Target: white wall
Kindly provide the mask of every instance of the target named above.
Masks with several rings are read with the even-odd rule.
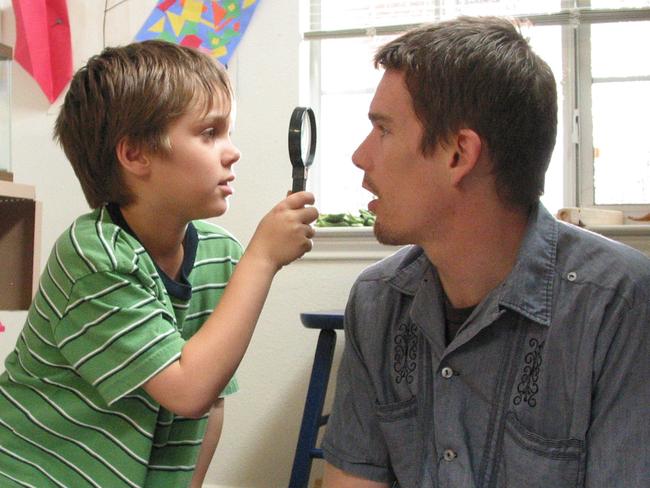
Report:
[[[342,308],[354,278],[370,262],[302,260],[281,271],[274,284],[254,338],[238,373],[242,390],[227,401],[225,429],[207,480],[211,486],[273,488],[287,486],[317,334],[302,327],[298,320],[300,311]],[[238,103],[235,142],[242,150],[243,158],[237,166],[236,194],[231,202],[231,211],[219,221],[247,244],[260,217],[285,195],[290,186],[290,168],[286,145],[288,119],[294,106],[299,105],[299,55],[298,0],[259,0],[259,6],[230,66],[235,82]],[[37,197],[43,204],[42,260],[46,259],[53,242],[75,217],[87,211],[87,206],[75,177],[61,150],[51,140],[52,129],[58,108],[56,103],[51,108],[35,81],[15,62],[13,76],[12,156],[15,181],[36,186]],[[104,0],[67,0],[72,30],[75,69],[81,66],[89,56],[101,50]],[[122,44],[130,41],[155,4],[156,0],[131,0],[108,14],[107,21],[107,44]],[[22,326],[25,313],[0,312],[0,319],[9,329],[0,338],[0,357],[4,357],[11,348]],[[2,11],[1,38],[4,43],[14,45],[14,17],[8,1],[0,0]],[[343,347],[340,339],[337,356]]]

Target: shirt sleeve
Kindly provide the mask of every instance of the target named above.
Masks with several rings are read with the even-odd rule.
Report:
[[[109,405],[141,385],[179,357],[185,343],[174,324],[173,316],[156,296],[154,290],[147,288],[132,275],[105,271],[90,274],[77,281],[72,288],[66,309],[62,313],[62,317],[54,327],[54,336],[62,355],[80,376],[95,388]]]
[[[650,486],[650,328],[648,322],[650,318],[650,294],[646,294],[634,307],[615,311],[610,318],[601,328],[596,349],[591,421],[587,437],[586,488],[604,487],[619,488]]]
[[[345,347],[338,373],[334,403],[322,443],[322,447],[326,461],[344,471],[369,480],[380,482],[393,482],[395,478],[389,466],[388,453],[375,412],[374,406],[376,396],[373,391],[371,381],[355,338],[355,328],[359,326],[354,313],[355,303],[355,289],[353,289],[345,312]]]

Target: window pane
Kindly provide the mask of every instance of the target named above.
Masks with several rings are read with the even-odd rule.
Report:
[[[558,124],[555,148],[546,174],[544,194],[541,199],[543,203],[551,213],[555,214],[561,207],[565,206],[564,197],[564,122],[562,117],[563,99],[564,101],[562,85],[568,82],[563,79],[562,58],[562,27],[556,26],[549,26],[529,28],[521,32],[528,38],[534,51],[550,66],[556,81],[556,89],[558,97]]]
[[[362,91],[373,92],[381,76],[381,71],[374,68],[373,58],[376,51],[379,47],[393,38],[389,36],[378,36],[373,37],[321,40],[321,90],[325,93]]]
[[[360,207],[365,209],[370,198],[370,194],[361,188],[362,172],[352,164],[351,158],[354,151],[367,135],[371,127],[367,117],[369,106],[376,87],[382,74],[382,70],[375,69],[372,61],[376,48],[392,39],[389,35],[370,38],[354,38],[321,40],[321,90],[320,94],[318,158],[315,164],[313,183],[319,199],[319,210],[324,213],[356,212]]]
[[[544,1],[534,0],[484,0],[480,1],[464,0],[440,0],[441,6],[441,16],[444,18],[455,17],[460,15],[481,16],[493,15],[496,16],[501,16],[550,13],[561,11],[561,0],[548,0]]]
[[[603,9],[634,8],[638,8],[650,6],[650,0],[591,0],[591,7],[595,9]]]
[[[365,209],[370,199],[370,194],[361,188],[363,172],[353,165],[351,158],[354,151],[367,135],[371,127],[367,117],[369,106],[373,93],[365,94],[346,94],[324,95],[321,99],[322,141],[318,165],[320,169],[318,181],[319,185],[318,198],[320,211],[324,213],[332,213],[355,212],[361,208]]]
[[[366,27],[418,23],[463,15],[510,15],[552,13],[561,10],[561,0],[546,0],[542,2],[538,0],[311,0],[311,12],[310,26],[311,30],[331,30]]]
[[[632,82],[599,83],[592,86],[595,204],[633,204],[650,202],[650,139],[648,135],[647,115],[650,111],[650,81],[636,81]]]
[[[650,75],[650,57],[642,53],[643,48],[639,51],[640,46],[647,46],[650,42],[650,22],[644,21],[642,22],[626,22],[606,24],[595,24],[591,26],[591,37],[592,41],[591,50],[592,76],[596,78],[630,76],[645,76]]]

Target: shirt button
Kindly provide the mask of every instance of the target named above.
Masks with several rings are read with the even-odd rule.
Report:
[[[441,369],[441,374],[443,378],[448,379],[452,377],[454,373],[453,369],[449,367],[445,367]]]
[[[450,449],[445,449],[443,455],[444,460],[449,462],[450,461],[454,460],[457,456],[457,454],[454,450]]]
[[[577,278],[577,273],[573,271],[572,271],[567,274],[567,279],[572,282],[576,280]]]

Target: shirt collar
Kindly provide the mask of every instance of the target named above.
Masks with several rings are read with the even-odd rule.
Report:
[[[172,296],[184,301],[188,301],[191,297],[192,293],[192,287],[189,281],[189,276],[194,266],[197,252],[198,242],[198,233],[192,222],[189,222],[187,228],[183,243],[184,253],[183,261],[181,267],[180,279],[177,281],[168,276],[152,259],[152,261],[168,293]],[[109,214],[113,222],[136,239],[141,243],[138,237],[125,220],[120,208],[116,203],[108,203],[106,207]]]
[[[550,325],[551,319],[554,277],[556,273],[556,256],[559,228],[558,223],[540,202],[531,211],[525,236],[522,242],[514,268],[502,286],[499,302],[501,306],[511,309],[542,325]]]
[[[509,275],[496,293],[490,293],[486,299],[490,300],[497,298],[500,308],[508,308],[542,325],[550,326],[553,291],[553,281],[556,269],[556,252],[558,236],[558,223],[540,202],[531,210],[525,235],[521,245],[515,265]],[[415,295],[428,268],[433,268],[433,274],[437,274],[421,248],[417,246],[410,246],[403,251],[403,256],[396,268],[389,270],[385,278],[386,282],[404,294]]]

